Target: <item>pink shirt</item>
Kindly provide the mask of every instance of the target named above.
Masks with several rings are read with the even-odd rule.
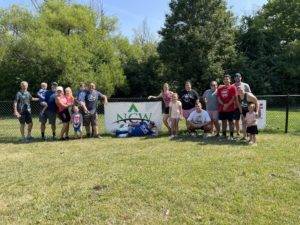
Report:
[[[67,105],[67,97],[66,99],[65,95],[62,95],[62,96],[59,97],[58,95],[56,98],[56,104],[58,108],[58,112],[62,112],[65,108],[66,109],[65,105]]]
[[[170,109],[170,117],[174,119],[180,119],[181,114],[182,104],[180,101],[176,101],[176,102],[171,101],[169,105]]]
[[[248,112],[246,115],[245,119],[246,123],[247,128],[248,127],[257,125],[257,116],[255,112]]]
[[[162,92],[162,96],[164,103],[166,107],[169,107],[169,105],[172,99],[172,94],[174,94],[170,91],[165,91],[167,92]]]

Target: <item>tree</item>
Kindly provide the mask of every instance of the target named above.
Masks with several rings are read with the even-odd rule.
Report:
[[[114,42],[112,35],[115,19],[102,15],[100,24],[96,12],[85,6],[74,4],[68,4],[63,0],[48,0],[43,3],[35,16],[28,11],[18,7],[14,7],[1,13],[0,18],[0,40],[5,39],[7,47],[0,63],[0,88],[2,97],[9,98],[18,87],[17,83],[22,80],[26,80],[30,82],[31,88],[37,89],[40,82],[44,81],[49,82],[54,81],[58,81],[61,85],[75,87],[81,82],[94,82],[102,91],[108,95],[112,95],[116,88],[123,85],[125,79],[120,59],[117,54],[118,50]]]
[[[299,39],[300,35],[299,29],[300,19],[300,8],[299,1],[295,0],[288,0],[284,1],[278,0],[271,0],[265,6],[253,16],[244,17],[237,36],[237,45],[239,50],[245,57],[243,67],[246,68],[244,72],[254,85],[254,89],[256,93],[261,94],[271,93],[275,94],[296,93],[300,93],[300,67],[299,65],[300,51]]]
[[[208,85],[210,80],[215,79],[222,76],[226,70],[226,66],[235,56],[234,33],[234,20],[232,14],[227,10],[225,1],[221,0],[171,0],[170,5],[170,14],[166,15],[166,19],[164,27],[159,33],[162,38],[158,48],[159,53],[162,60],[165,64],[168,70],[168,79],[177,81],[180,86],[188,79],[192,81],[197,88],[202,90]]]

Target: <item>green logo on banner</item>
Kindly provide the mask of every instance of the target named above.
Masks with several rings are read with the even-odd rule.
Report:
[[[152,114],[152,113],[145,112],[143,113],[139,112],[138,108],[137,107],[134,103],[132,103],[129,108],[126,114],[126,112],[120,113],[122,112],[118,113],[117,112],[117,116],[115,122],[124,121],[122,122],[129,120],[151,120]]]
[[[137,107],[133,104],[132,104],[129,109],[128,111],[129,113],[136,112],[137,114],[138,110]]]

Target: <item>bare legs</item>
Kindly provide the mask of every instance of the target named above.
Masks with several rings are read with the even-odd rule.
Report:
[[[169,116],[169,114],[164,114],[163,117],[163,122],[166,127],[167,127],[169,134],[171,134],[171,127],[170,127],[168,122]]]
[[[178,135],[178,127],[179,119],[171,118],[171,135],[175,136]]]

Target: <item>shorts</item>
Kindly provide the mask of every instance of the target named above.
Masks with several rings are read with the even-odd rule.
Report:
[[[211,120],[218,121],[219,119],[219,112],[217,111],[211,111],[209,110],[207,111],[211,119]]]
[[[45,124],[46,124],[48,119],[49,123],[49,124],[54,125],[56,124],[56,112],[50,111],[46,109],[44,113],[45,114],[40,115],[39,118],[40,123]]]
[[[164,110],[164,114],[169,114],[169,107],[165,107]]]
[[[98,126],[98,116],[96,111],[94,114],[84,114],[83,117],[83,125],[86,126]]]
[[[20,118],[18,118],[21,125],[22,124],[26,124],[24,123],[28,124],[32,123],[32,117],[30,112],[29,111],[25,111],[21,113],[20,114]]]
[[[219,120],[224,120],[233,121],[234,117],[234,113],[236,112],[233,111],[231,112],[219,112]]]
[[[191,113],[192,112],[196,109],[195,108],[191,108],[193,109],[183,110],[183,116],[185,119],[189,119],[188,118]]]
[[[75,133],[77,133],[82,132],[81,125],[82,124],[75,126],[73,126],[73,128]]]
[[[236,120],[240,120],[241,113],[240,113],[239,109],[237,109],[234,111],[234,115],[233,119]],[[247,111],[248,113],[248,108],[242,108],[242,114],[245,118],[246,116]]]
[[[248,127],[247,128],[246,132],[249,134],[258,134],[258,130],[257,125],[252,126]]]
[[[68,108],[58,113],[58,115],[59,119],[63,122],[61,123],[66,123],[70,122],[71,118]]]

